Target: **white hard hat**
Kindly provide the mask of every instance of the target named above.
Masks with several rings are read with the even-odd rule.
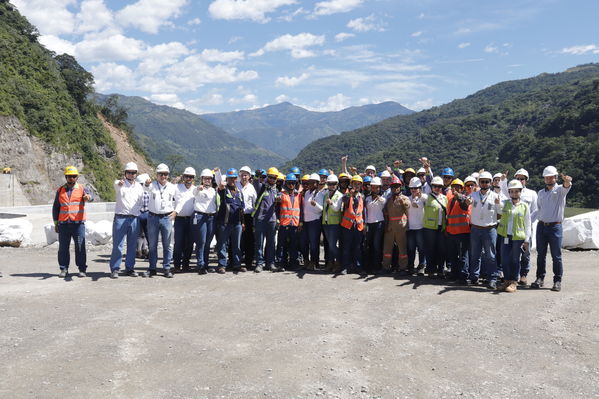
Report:
[[[375,166],[371,165],[368,165],[365,169],[365,171],[372,170],[376,173],[376,169]]]
[[[381,186],[382,184],[381,178],[377,176],[373,178],[370,185],[373,186],[373,185],[377,186]]]
[[[251,175],[252,173],[252,171],[250,167],[248,166],[244,166],[239,169],[240,174],[242,172],[246,172]]]
[[[480,175],[478,172],[474,172],[470,175],[475,179],[479,179]]]
[[[318,174],[314,173],[312,173],[311,175],[310,173],[309,180],[320,181],[320,176]]]
[[[125,169],[123,170],[130,171],[136,171],[137,173],[138,169],[137,164],[133,162],[129,162],[125,165]]]
[[[194,176],[195,178],[196,174],[195,169],[192,167],[188,167],[183,171],[183,175]]]
[[[440,176],[437,176],[433,177],[432,182],[431,180],[431,185],[443,185],[443,180]]]
[[[557,176],[558,174],[556,167],[552,166],[547,166],[543,171],[543,177],[552,176]]]
[[[167,172],[165,173],[170,173],[170,169],[169,168],[166,164],[162,163],[158,165],[156,169],[156,173]]]
[[[206,168],[207,169],[203,169],[201,173],[201,177],[208,177],[212,178],[213,176],[213,174],[211,170]]]
[[[417,174],[424,173],[426,173],[426,171],[424,167],[420,167],[417,171]]]
[[[422,185],[420,178],[416,177],[412,177],[409,183],[409,188],[420,188]]]
[[[492,180],[493,178],[490,172],[486,171],[484,171],[479,175],[478,180],[485,179]]]
[[[336,175],[332,174],[328,176],[326,180],[327,183],[338,183],[338,177]]]
[[[522,183],[518,180],[514,179],[515,180],[511,180],[508,185],[508,189],[523,189],[523,187]]]
[[[521,168],[515,172],[514,176],[522,175],[523,176],[527,179],[529,178],[529,175],[526,169]]]
[[[468,176],[464,181],[464,184],[471,182],[475,183],[475,184],[477,183],[476,179],[472,176]]]
[[[143,184],[151,177],[146,173],[142,174],[141,174],[136,177],[136,181],[141,184]]]
[[[493,179],[497,178],[501,178],[503,175],[504,174],[497,172],[499,173],[497,173],[493,175]]]
[[[382,172],[380,177],[382,178],[383,177],[391,177],[391,173],[390,175],[389,171],[386,170]]]

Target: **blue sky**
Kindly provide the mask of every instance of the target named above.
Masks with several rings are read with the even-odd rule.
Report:
[[[286,101],[317,111],[338,110],[350,106],[394,100],[416,111],[461,98],[500,81],[529,77],[545,72],[558,72],[579,64],[599,61],[599,0],[570,1],[552,0],[523,1],[373,0],[326,0],[312,1],[290,0],[149,0],[127,1],[99,0],[11,0],[40,31],[40,41],[53,51],[74,55],[83,66],[94,74],[97,92],[142,96],[154,102],[187,109],[195,113],[218,112],[254,108]]]

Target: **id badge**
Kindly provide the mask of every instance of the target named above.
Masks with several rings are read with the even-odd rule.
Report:
[[[193,219],[193,224],[196,225],[197,225],[197,219],[195,216]]]
[[[490,210],[492,209],[492,205],[490,204],[487,205],[489,211]]]
[[[161,203],[161,209],[164,209],[166,206],[166,201],[162,200]]]
[[[505,237],[507,238],[504,238],[504,244],[508,245],[509,243],[509,238]]]

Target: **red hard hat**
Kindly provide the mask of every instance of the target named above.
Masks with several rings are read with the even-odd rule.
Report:
[[[402,185],[402,183],[400,179],[396,176],[394,175],[392,178],[391,185]]]

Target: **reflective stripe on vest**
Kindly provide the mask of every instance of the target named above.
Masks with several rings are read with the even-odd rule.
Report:
[[[352,196],[349,201],[348,207],[344,211],[341,223],[341,226],[347,229],[351,229],[354,223],[358,231],[363,231],[364,227],[364,223],[362,214],[363,212],[363,202],[362,198],[358,198],[358,208],[356,212],[354,212],[353,205],[354,197]]]
[[[58,191],[58,199],[60,206],[58,221],[61,222],[78,222],[85,221],[86,217],[85,213],[83,197],[85,193],[83,188],[80,184],[76,184],[73,189],[69,199],[65,186],[61,186]]]
[[[300,211],[301,207],[300,200],[300,195],[296,193],[294,196],[294,200],[291,204],[291,196],[285,192],[280,195],[281,201],[280,210],[279,214],[280,226],[287,226],[289,225],[294,226],[299,226],[300,218]]]
[[[457,198],[452,198],[448,203],[449,208],[448,210],[446,231],[450,234],[465,234],[470,233],[470,207],[465,211],[460,207]]]

